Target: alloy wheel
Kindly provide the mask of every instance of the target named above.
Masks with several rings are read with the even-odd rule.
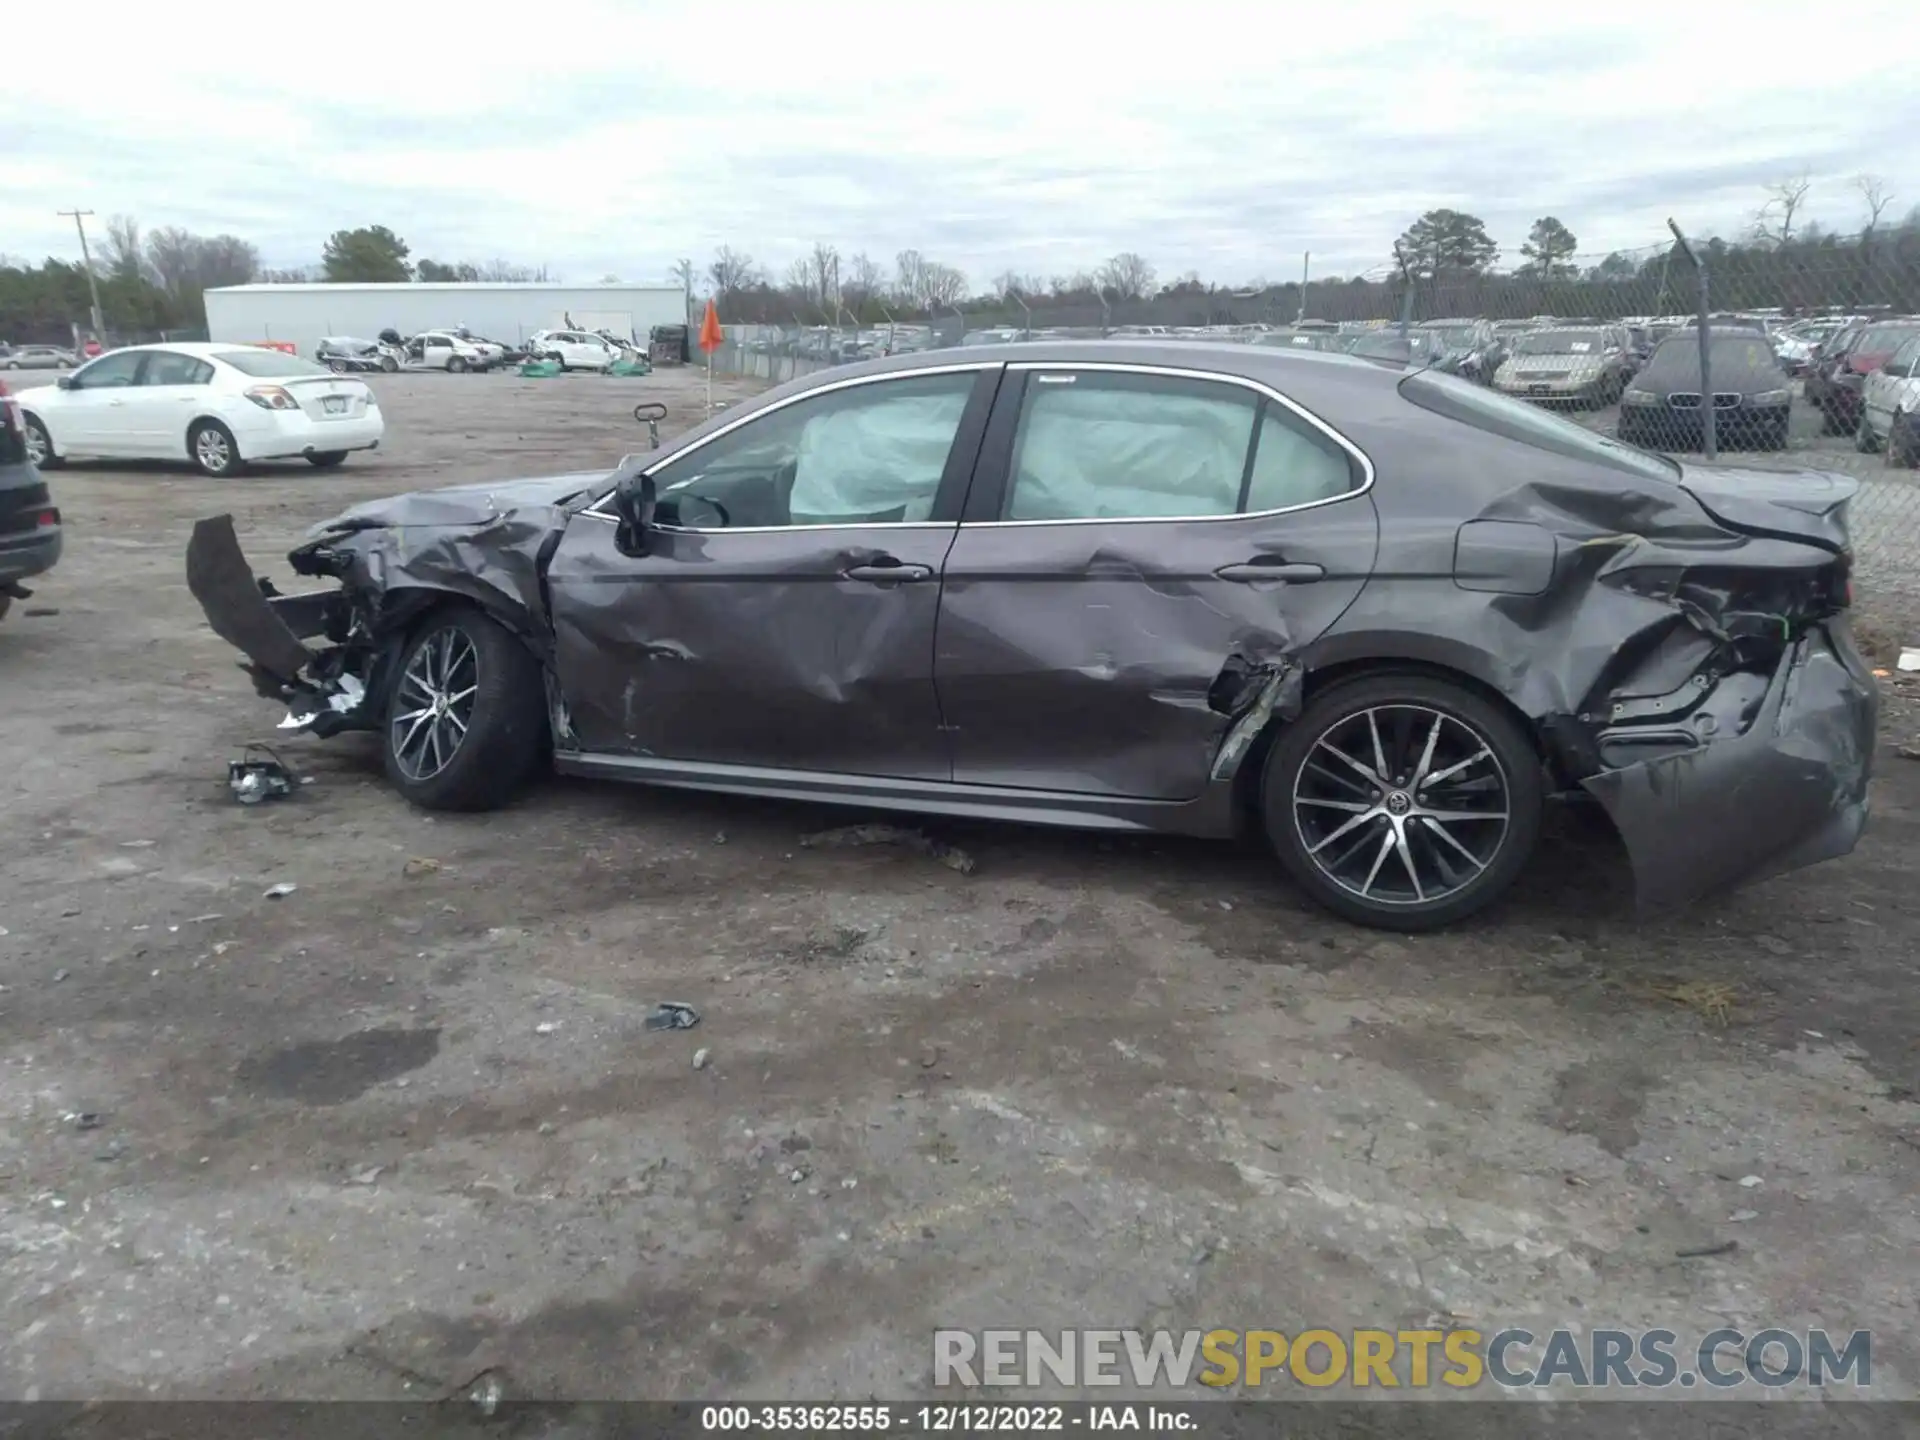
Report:
[[[413,652],[398,682],[396,710],[389,723],[389,741],[394,758],[404,776],[415,781],[427,781],[444,770],[457,754],[471,724],[478,678],[478,657],[472,641],[461,630],[449,626],[427,637]]]
[[[48,447],[42,431],[37,424],[29,424],[25,428],[25,444],[28,461],[37,468],[45,467],[48,456]]]
[[[1306,857],[1333,884],[1366,902],[1381,905],[1423,905],[1448,898],[1467,888],[1492,865],[1508,835],[1512,801],[1508,777],[1490,740],[1457,716],[1423,704],[1373,706],[1338,720],[1317,738],[1295,777],[1292,795],[1293,820]]]
[[[224,473],[232,463],[232,450],[227,436],[222,432],[210,426],[199,430],[195,437],[195,454],[203,469],[212,474]]]

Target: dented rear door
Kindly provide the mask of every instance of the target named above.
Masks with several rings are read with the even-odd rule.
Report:
[[[1263,677],[1281,672],[1352,603],[1371,573],[1378,539],[1370,462],[1330,427],[1263,385],[1193,369],[1094,364],[1054,365],[1011,365],[996,403],[962,524],[945,566],[936,647],[936,684],[960,782],[1177,800],[1201,793],[1226,730],[1257,699]]]

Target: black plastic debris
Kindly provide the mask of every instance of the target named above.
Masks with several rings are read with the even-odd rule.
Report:
[[[228,768],[230,788],[239,804],[252,805],[287,796],[296,788],[295,778],[276,753],[264,745],[252,744],[245,747],[241,758],[230,762]]]
[[[701,1017],[698,1011],[690,1005],[679,1002],[661,1002],[648,1016],[644,1024],[645,1030],[656,1031],[691,1029],[700,1023]]]

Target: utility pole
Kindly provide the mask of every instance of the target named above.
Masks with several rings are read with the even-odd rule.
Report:
[[[97,280],[91,264],[90,254],[84,228],[84,218],[92,216],[94,211],[77,209],[73,211],[56,212],[61,216],[74,218],[83,256],[83,263],[88,281],[91,299],[91,318],[94,337],[104,346],[106,342],[104,319],[97,286]]]

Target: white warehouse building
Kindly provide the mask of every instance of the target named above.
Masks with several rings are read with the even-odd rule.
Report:
[[[345,336],[371,340],[388,327],[407,337],[425,330],[463,326],[478,336],[506,343],[520,343],[537,331],[563,328],[604,329],[646,345],[652,326],[687,323],[685,292],[678,286],[665,284],[616,284],[480,283],[337,283],[250,284],[206,290],[204,297],[210,339],[215,342],[250,343],[269,341],[293,344],[301,355],[311,356],[322,337]]]

